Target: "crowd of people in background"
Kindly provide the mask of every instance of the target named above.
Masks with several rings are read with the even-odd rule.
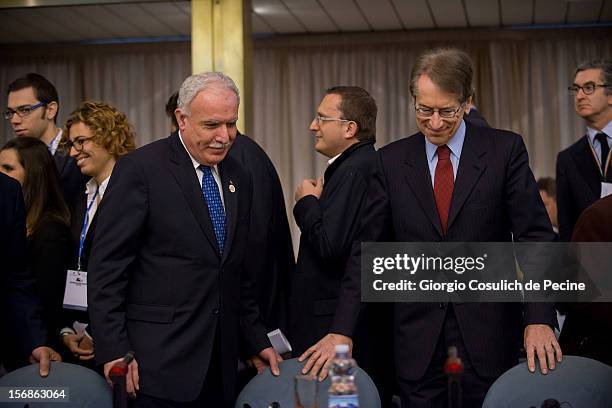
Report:
[[[302,235],[295,258],[281,182],[271,160],[257,143],[237,130],[240,94],[232,79],[220,72],[197,73],[187,78],[165,107],[172,135],[136,149],[136,134],[126,115],[107,102],[85,101],[75,108],[61,127],[56,123],[60,102],[56,88],[40,74],[30,73],[7,85],[5,119],[11,123],[16,136],[0,147],[0,257],[3,261],[2,326],[9,328],[0,362],[7,372],[36,360],[46,376],[50,360],[73,362],[97,371],[108,379],[111,367],[129,351],[135,352],[126,380],[133,407],[233,406],[238,390],[256,373],[269,368],[277,376],[281,359],[295,356],[305,363],[303,371],[325,379],[337,344],[348,344],[358,363],[372,376],[386,407],[397,394],[403,407],[445,406],[447,382],[442,370],[449,346],[455,346],[464,364],[463,407],[479,407],[492,383],[524,355],[530,370],[552,371],[565,354],[583,355],[612,365],[606,334],[612,331],[610,304],[494,303],[421,303],[363,304],[360,296],[361,242],[497,242],[612,241],[612,60],[589,61],[578,66],[569,86],[577,115],[584,119],[587,134],[558,154],[556,176],[535,180],[521,135],[493,128],[475,109],[472,59],[459,49],[445,48],[424,52],[411,68],[410,85],[419,133],[375,150],[377,103],[365,89],[357,86],[335,86],[326,90],[309,127],[314,136],[314,149],[329,160],[323,177],[307,176],[295,189],[293,215]],[[279,328],[293,347],[292,353],[274,350],[266,334]],[[558,325],[557,314],[564,315],[563,328]]]

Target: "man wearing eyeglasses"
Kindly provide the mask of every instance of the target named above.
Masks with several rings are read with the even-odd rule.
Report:
[[[473,96],[471,58],[464,52],[456,49],[435,49],[425,53],[418,58],[411,72],[410,89],[414,99],[417,126],[421,132],[380,148],[363,209],[362,228],[356,240],[360,242],[475,242],[550,241],[554,239],[552,228],[529,165],[527,152],[521,136],[507,131],[470,125],[462,119]],[[536,355],[544,374],[561,359],[561,352],[552,329],[556,319],[553,304],[488,303],[446,303],[394,303],[394,351],[398,382],[403,407],[447,407],[448,380],[443,370],[449,347],[455,347],[464,369],[461,379],[463,407],[480,407],[489,388],[496,378],[518,363],[520,346],[524,344],[530,371],[535,371]],[[331,330],[350,337],[354,329],[354,317],[359,314],[361,295],[361,247],[354,246],[348,264]]]
[[[373,166],[377,108],[375,101],[364,89],[354,86],[338,86],[328,89],[309,128],[314,134],[314,149],[329,159],[323,178],[303,180],[294,193],[296,202],[293,212],[296,222],[301,231],[299,250],[290,299],[290,329],[293,351],[302,360],[309,358],[303,371],[308,372],[312,367],[312,372],[322,378],[327,376],[328,366],[335,353],[334,348],[337,344],[352,344],[351,338],[330,330],[333,316],[337,308],[340,285],[348,257],[359,226],[361,208],[365,198],[369,175]]]
[[[27,136],[39,139],[46,143],[58,169],[66,203],[71,209],[77,196],[84,190],[86,180],[79,170],[74,159],[57,148],[61,139],[62,131],[57,125],[57,117],[59,109],[59,100],[57,91],[53,84],[40,74],[30,73],[13,81],[7,88],[8,99],[7,108],[3,114],[4,118],[9,121],[17,136],[22,137]]]
[[[566,149],[560,152],[557,158],[557,198],[560,241],[570,241],[576,221],[582,212],[597,200],[612,193],[612,174],[610,148],[612,144],[612,60],[597,60],[584,63],[577,67],[573,84],[568,89],[573,96],[576,113],[586,122],[586,135]]]

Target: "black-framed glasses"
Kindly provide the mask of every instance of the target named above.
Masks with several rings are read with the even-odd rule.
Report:
[[[317,126],[321,126],[321,123],[325,121],[330,121],[349,122],[353,122],[355,121],[341,118],[336,118],[328,117],[317,115],[314,119],[316,122]]]
[[[93,135],[92,137],[78,137],[73,140],[66,140],[64,143],[67,149],[73,148],[78,152],[82,151],[84,143],[88,141],[94,139]]]
[[[24,117],[29,115],[33,111],[47,104],[44,102],[40,102],[34,105],[26,105],[17,107],[15,110],[8,108],[3,112],[3,115],[6,120],[11,120],[14,114],[16,114],[20,117]]]
[[[595,92],[597,88],[605,88],[611,86],[610,84],[599,84],[592,82],[587,82],[582,86],[576,85],[578,84],[574,84],[567,89],[571,95],[577,95],[581,89],[585,95],[590,95]]]
[[[417,115],[423,117],[431,117],[436,111],[441,118],[451,119],[455,117],[458,112],[463,108],[465,103],[463,103],[456,108],[444,108],[440,109],[423,106],[415,104],[415,110]]]

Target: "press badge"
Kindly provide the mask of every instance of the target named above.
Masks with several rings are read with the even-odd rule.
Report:
[[[72,270],[68,270],[67,274],[65,290],[63,303],[63,307],[67,309],[71,309],[83,311],[87,311],[87,272]]]
[[[612,194],[612,183],[606,182],[601,182],[601,197],[599,198],[603,198],[607,196]]]

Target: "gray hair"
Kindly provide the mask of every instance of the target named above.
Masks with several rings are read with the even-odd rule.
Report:
[[[240,102],[240,97],[238,88],[232,79],[228,76],[221,72],[204,72],[202,73],[194,74],[185,79],[180,88],[178,98],[177,107],[187,114],[189,113],[189,106],[193,99],[202,91],[215,87],[220,87],[234,92],[238,100],[238,105]]]
[[[612,92],[612,60],[601,59],[599,60],[594,60],[583,62],[578,65],[574,74],[574,78],[579,72],[591,69],[600,69],[602,72],[602,78],[604,83],[609,84],[605,88],[604,94],[609,96]]]

